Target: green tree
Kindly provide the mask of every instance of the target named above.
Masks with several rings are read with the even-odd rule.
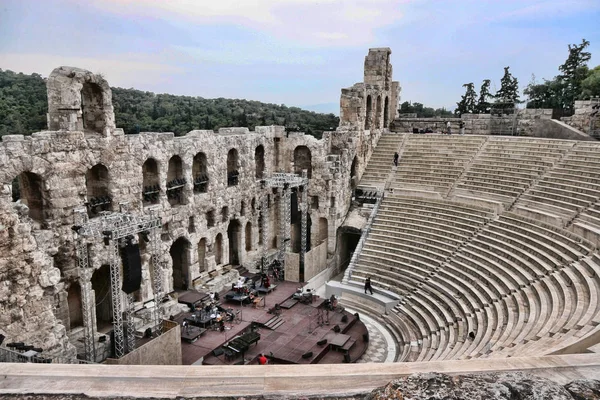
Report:
[[[488,100],[491,96],[490,89],[491,80],[485,79],[482,84],[480,90],[479,98],[475,109],[477,113],[490,113],[490,104]]]
[[[475,112],[475,106],[476,108],[475,101],[476,93],[474,89],[474,85],[471,81],[471,83],[463,84],[466,89],[465,94],[461,97],[461,101],[457,103],[457,108],[454,113],[458,116],[467,113],[471,113]]]
[[[511,68],[508,66],[504,68],[504,74],[501,80],[501,86],[497,93],[493,96],[495,100],[495,107],[505,109],[514,108],[516,104],[520,103],[520,97],[518,87],[518,82],[517,78],[513,77],[509,70]]]
[[[568,46],[569,50],[569,55],[567,59],[558,69],[562,74],[557,77],[563,84],[563,98],[564,108],[572,109],[574,105],[574,101],[579,98],[582,90],[581,84],[587,77],[588,71],[587,63],[591,57],[591,53],[584,51],[589,46],[590,42],[582,38],[582,43],[578,45],[574,44]]]
[[[591,97],[600,97],[600,64],[594,68],[595,69],[590,70],[586,79],[582,81],[581,86],[582,91],[580,97],[582,99],[587,99]]]

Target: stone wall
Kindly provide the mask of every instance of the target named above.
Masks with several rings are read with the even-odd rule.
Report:
[[[163,334],[139,347],[119,359],[107,359],[104,363],[114,365],[182,365],[181,333],[179,324],[173,321],[163,320],[163,327],[164,331]]]
[[[399,118],[395,120],[393,130],[397,132],[413,132],[413,128],[421,130],[430,129],[436,133],[445,132],[447,122],[451,123],[452,134],[459,133],[459,124],[462,120],[464,124],[465,134],[478,135],[488,135],[497,134],[527,136],[535,136],[537,127],[541,125],[541,121],[551,119],[552,115],[552,110],[548,109],[523,109],[518,111],[513,115],[505,115],[501,116],[488,114],[464,114],[459,118]]]
[[[571,126],[590,135],[590,129],[593,121],[595,122],[594,126],[596,130],[600,130],[600,100],[596,99],[594,100],[581,100],[575,101],[574,108],[574,115],[570,117],[564,117],[560,120]]]
[[[301,173],[305,169],[309,171],[307,211],[311,222],[311,243],[319,247],[319,257],[311,257],[310,275],[325,270],[336,249],[336,233],[350,206],[352,184],[360,178],[383,130],[385,116],[383,105],[387,98],[388,122],[394,119],[400,87],[391,81],[390,49],[371,49],[366,59],[365,82],[341,91],[342,121],[335,131],[325,133],[321,141],[302,133],[286,133],[283,126],[266,126],[250,131],[246,128],[224,128],[217,131],[195,130],[176,138],[173,133],[143,132],[137,135],[124,135],[122,130],[115,127],[110,87],[102,77],[77,68],[59,67],[48,78],[49,130],[27,136],[4,136],[0,146],[0,179],[4,188],[0,195],[0,245],[4,250],[0,255],[0,330],[11,341],[25,341],[62,355],[75,355],[67,336],[81,331],[81,288],[84,279],[77,267],[74,245],[74,209],[87,205],[91,219],[99,216],[90,205],[99,198],[107,211],[119,211],[122,205],[131,213],[142,214],[156,208],[162,224],[158,254],[163,269],[162,284],[166,291],[188,288],[192,283],[199,288],[216,276],[225,275],[233,259],[250,268],[257,265],[264,251],[272,251],[281,244],[279,225],[280,191],[265,187],[261,180],[275,172]],[[98,295],[101,268],[110,261],[104,243],[89,243],[89,263],[96,272],[91,276],[91,301],[102,302]],[[138,303],[153,299],[149,251],[141,240],[142,287],[133,295]],[[383,106],[370,112],[378,119],[365,131],[365,99],[369,96]],[[264,214],[268,232],[262,232],[260,207],[269,204]],[[300,279],[297,262],[293,270],[286,268],[286,277]],[[231,186],[227,176],[233,171],[238,172],[238,183]],[[207,186],[201,190],[193,183],[208,178]],[[21,200],[14,203],[18,191]],[[346,103],[355,105],[351,112]]]

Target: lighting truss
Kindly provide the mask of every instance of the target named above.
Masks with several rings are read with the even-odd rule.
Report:
[[[95,361],[96,354],[93,328],[95,308],[93,304],[91,293],[91,278],[94,269],[89,263],[87,246],[89,241],[102,241],[108,246],[110,271],[115,352],[116,359],[125,355],[126,350],[131,351],[135,346],[134,326],[132,317],[133,311],[133,295],[124,296],[121,289],[121,261],[119,255],[119,240],[131,235],[136,235],[141,232],[149,232],[151,240],[152,261],[154,270],[155,320],[158,326],[160,319],[160,312],[159,307],[162,296],[162,273],[158,253],[159,247],[158,243],[159,237],[157,232],[161,225],[161,221],[152,210],[150,215],[137,215],[121,212],[102,212],[99,217],[88,220],[85,208],[77,208],[75,212],[75,224],[72,229],[76,232],[78,265],[80,274],[80,285],[82,289],[82,308],[84,323],[84,338],[85,356],[88,361]],[[123,312],[125,312],[126,332],[124,330]]]

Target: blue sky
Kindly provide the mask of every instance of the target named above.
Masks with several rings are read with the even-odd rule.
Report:
[[[489,78],[497,88],[505,66],[509,66],[523,89],[534,73],[538,81],[555,76],[568,53],[567,44],[590,40],[591,66],[600,65],[600,0],[227,0],[3,0],[0,4],[0,68],[47,76],[53,68],[62,65],[76,66],[103,73],[111,85],[150,91],[206,97],[243,98],[338,113],[340,90],[362,80],[363,61],[369,47],[391,47],[395,78],[402,86],[401,101],[418,101],[430,106],[453,108],[463,92],[462,83],[474,82],[477,88],[483,79]]]

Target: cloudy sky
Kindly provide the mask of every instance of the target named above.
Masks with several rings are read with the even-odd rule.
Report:
[[[473,82],[478,86],[483,79],[491,78],[497,88],[505,66],[509,66],[524,87],[534,74],[538,80],[552,78],[567,55],[567,45],[585,38],[591,42],[592,66],[600,64],[600,0],[126,0],[0,0],[0,68],[28,73],[37,72],[46,76],[58,65],[76,66],[104,74],[111,85],[144,90],[206,97],[244,98],[338,113],[340,89],[362,80],[363,61],[369,47],[391,47],[394,79],[400,81],[402,88],[401,100],[418,101],[430,106],[453,108],[463,92],[462,83]]]

